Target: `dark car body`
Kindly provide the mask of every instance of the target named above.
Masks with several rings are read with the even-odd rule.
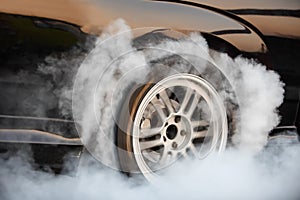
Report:
[[[63,81],[68,72],[61,70],[58,77],[53,77],[48,74],[36,73],[37,69],[44,63],[47,56],[55,52],[59,54],[75,47],[81,51],[69,56],[77,56],[83,60],[82,53],[90,51],[84,44],[88,39],[101,33],[103,27],[117,18],[124,18],[132,28],[145,27],[151,27],[173,29],[184,33],[193,32],[201,32],[206,39],[211,48],[228,53],[233,57],[241,54],[246,57],[253,58],[264,64],[270,69],[277,71],[285,84],[285,99],[280,109],[282,120],[278,127],[273,130],[271,134],[275,134],[284,130],[300,130],[300,109],[299,105],[300,91],[300,59],[299,55],[300,47],[300,2],[296,0],[268,0],[262,1],[256,0],[250,1],[236,0],[228,1],[216,0],[212,1],[206,0],[183,1],[177,0],[152,0],[70,1],[57,0],[49,1],[30,0],[18,1],[2,0],[0,4],[0,59],[1,63],[0,72],[0,135],[1,148],[3,152],[10,144],[23,143],[33,144],[35,157],[38,162],[45,163],[60,171],[59,166],[51,162],[56,157],[62,157],[72,150],[76,151],[70,157],[79,157],[82,147],[71,113],[65,115],[61,114],[58,98],[54,88],[49,84],[58,79]],[[53,152],[45,157],[42,152]]]

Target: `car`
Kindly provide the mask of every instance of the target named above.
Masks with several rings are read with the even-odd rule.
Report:
[[[123,18],[133,31],[134,56],[166,41],[178,41],[183,37],[192,33],[200,33],[205,39],[211,52],[227,54],[231,58],[243,57],[264,65],[278,73],[285,84],[284,102],[279,109],[281,120],[277,127],[270,131],[269,138],[274,138],[286,132],[295,139],[299,131],[300,125],[299,105],[300,73],[298,53],[300,49],[300,3],[294,0],[260,1],[256,0],[247,2],[240,0],[225,1],[191,0],[155,0],[67,1],[56,0],[41,2],[37,0],[12,1],[4,0],[0,2],[0,55],[1,59],[0,88],[0,130],[1,154],[18,146],[30,145],[33,154],[34,162],[37,167],[49,166],[55,173],[62,173],[65,160],[75,160],[75,167],[85,149],[104,164],[120,170],[130,175],[140,171],[149,181],[161,169],[176,161],[180,157],[190,156],[190,152],[203,151],[203,159],[214,150],[222,151],[229,145],[233,145],[232,138],[238,129],[235,122],[239,115],[239,103],[236,99],[234,90],[226,75],[209,60],[202,56],[193,59],[200,59],[196,63],[207,63],[209,72],[195,72],[187,69],[195,64],[186,61],[186,57],[179,55],[168,55],[163,58],[150,59],[148,63],[152,66],[151,77],[135,74],[130,78],[139,81],[142,77],[142,82],[127,84],[119,78],[116,91],[109,88],[109,84],[102,86],[101,90],[108,92],[94,108],[106,114],[98,115],[102,120],[88,118],[84,112],[94,105],[86,99],[83,94],[87,90],[83,85],[92,78],[92,71],[87,76],[78,78],[77,68],[86,66],[90,59],[104,59],[98,51],[94,52],[95,42],[101,33],[107,31],[105,27],[114,20]],[[110,45],[126,36],[126,30],[115,36],[111,35],[105,42]],[[109,148],[109,141],[118,148],[105,157],[97,147]],[[90,120],[99,125],[98,130],[84,127],[83,123]],[[99,131],[105,134],[113,132],[112,138],[97,141]],[[114,101],[107,112],[106,98],[110,90]],[[232,96],[231,100],[219,96],[223,86],[227,94]],[[111,71],[103,66],[104,71],[100,83]],[[107,125],[106,117],[109,111],[113,125]],[[185,63],[186,69],[175,68],[178,63]],[[211,120],[202,118],[209,109]],[[114,62],[125,62],[120,54]],[[73,108],[71,99],[73,82],[75,82],[73,90]],[[117,160],[117,164],[109,163],[113,157]],[[173,70],[181,73],[168,73]],[[212,74],[218,78],[212,80]],[[114,72],[115,78],[120,76]],[[87,132],[88,138],[82,133]],[[200,104],[206,108],[200,109]]]

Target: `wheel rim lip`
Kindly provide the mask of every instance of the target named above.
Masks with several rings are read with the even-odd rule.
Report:
[[[211,108],[217,107],[220,112],[221,118],[222,119],[220,123],[214,123],[213,126],[217,126],[221,125],[222,133],[219,135],[213,134],[212,146],[218,146],[218,153],[221,153],[225,149],[227,142],[228,127],[226,109],[221,98],[218,93],[210,83],[204,79],[198,76],[192,74],[182,73],[180,74],[175,74],[167,77],[155,84],[144,96],[138,107],[133,123],[132,139],[133,149],[133,153],[138,166],[140,170],[148,180],[152,181],[158,177],[154,172],[147,164],[143,157],[142,151],[140,147],[139,141],[140,127],[140,122],[145,111],[150,101],[158,94],[164,90],[171,87],[178,86],[183,86],[195,84],[198,86],[197,91],[202,90],[207,90],[203,93],[208,93],[210,97],[206,96],[205,98],[201,92],[200,92],[205,101],[210,109],[210,111],[215,110]],[[211,148],[203,158],[208,156],[216,147]],[[165,166],[166,167],[176,161],[172,161],[172,162]],[[216,100],[217,105],[212,104]],[[211,121],[209,127],[211,127]],[[176,84],[173,83],[175,80]],[[173,114],[176,115],[176,113]]]

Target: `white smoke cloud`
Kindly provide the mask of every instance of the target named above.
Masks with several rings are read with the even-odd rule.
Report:
[[[111,169],[83,163],[79,169],[77,176],[57,176],[47,173],[34,171],[28,163],[27,156],[23,154],[0,159],[0,199],[62,199],[66,198],[79,199],[152,199],[156,198],[161,199],[255,199],[296,199],[300,197],[298,190],[300,177],[298,171],[300,167],[300,149],[298,144],[280,143],[280,153],[271,147],[265,148],[269,132],[280,122],[276,109],[283,101],[283,84],[276,73],[257,63],[240,57],[233,59],[226,55],[210,51],[203,37],[198,34],[193,34],[178,41],[167,40],[157,44],[150,44],[145,51],[136,51],[131,42],[134,37],[134,32],[127,26],[123,20],[119,20],[106,28],[96,43],[94,49],[81,65],[76,76],[75,85],[73,92],[73,110],[75,120],[80,124],[82,131],[81,135],[84,143],[89,144],[88,148],[103,164],[115,169],[119,169],[114,142],[113,129],[116,117],[115,113],[124,95],[121,91],[125,91],[131,84],[144,82],[150,72],[147,59],[157,60],[171,54],[181,55],[188,60],[190,54],[199,57],[212,63],[222,71],[230,82],[238,98],[240,113],[237,124],[239,129],[233,139],[234,147],[230,148],[220,156],[213,155],[203,160],[185,160],[170,167],[163,177],[159,185],[152,184],[131,178]],[[179,70],[186,70],[179,62]],[[192,59],[191,64],[197,64]]]
[[[267,199],[278,200],[282,199],[293,200],[299,199],[300,195],[299,190],[299,172],[300,150],[299,145],[284,146],[279,155],[274,155],[273,149],[269,149],[254,157],[244,153],[234,150],[227,151],[221,156],[214,156],[204,160],[195,160],[185,161],[176,165],[169,169],[163,180],[157,185],[146,183],[137,183],[135,179],[126,177],[118,172],[93,166],[86,166],[80,170],[77,176],[73,177],[65,176],[56,176],[46,173],[33,171],[27,163],[19,157],[12,157],[8,160],[0,160],[1,166],[0,171],[1,199],[22,199],[26,200],[39,199],[63,199],[67,198],[78,199],[144,199],[148,200],[156,198],[161,199],[181,199],[185,198],[192,199],[248,199],[265,200]]]
[[[280,76],[273,71],[267,70],[265,66],[259,64],[252,60],[249,60],[239,57],[233,60],[227,54],[219,54],[214,60],[217,64],[229,78],[239,100],[240,116],[240,132],[234,136],[233,141],[240,148],[251,151],[256,152],[262,149],[267,142],[268,133],[279,124],[279,116],[276,109],[283,101],[284,88],[283,90],[284,85],[280,80]]]

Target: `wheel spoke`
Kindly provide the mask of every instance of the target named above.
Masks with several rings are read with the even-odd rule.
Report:
[[[193,93],[193,90],[189,88],[187,88],[186,91],[185,95],[181,104],[180,110],[179,112],[183,113],[188,104],[189,101]]]
[[[174,160],[175,158],[175,154],[171,153],[169,153],[165,152],[165,149],[164,152],[160,160],[159,163],[160,166],[164,167],[171,163],[173,159]]]
[[[164,122],[167,117],[163,110],[160,106],[156,104],[151,102],[152,105],[157,112],[162,122]]]
[[[164,166],[165,165],[167,160],[168,160],[171,155],[164,152],[161,157],[159,161],[159,165]]]
[[[146,138],[151,137],[160,133],[162,129],[162,127],[156,127],[154,128],[147,128],[141,129],[141,133],[139,137],[142,138]]]
[[[152,162],[157,163],[159,161],[160,155],[160,154],[154,151],[143,151],[142,153],[145,158]]]
[[[148,141],[140,141],[140,146],[141,150],[149,149],[155,147],[163,145],[163,142],[161,138],[160,139]]]
[[[189,147],[194,156],[197,158],[199,153],[196,148],[194,144],[192,143]]]
[[[192,137],[193,139],[200,138],[204,138],[207,134],[207,130],[202,130],[204,131],[198,131],[194,132]]]
[[[189,116],[193,116],[192,115],[194,112],[198,104],[200,97],[199,99],[198,95],[194,94],[193,99],[188,111],[187,110],[187,115]]]
[[[169,112],[169,114],[174,113],[175,111],[172,104],[170,99],[166,91],[167,90],[162,90],[164,91],[160,92],[160,96],[167,108]]]
[[[191,122],[191,126],[194,128],[201,127],[205,127],[209,126],[209,122],[208,122],[204,120],[200,120],[198,121],[193,121]]]
[[[180,152],[180,153],[183,158],[188,158],[189,157],[185,149]]]

